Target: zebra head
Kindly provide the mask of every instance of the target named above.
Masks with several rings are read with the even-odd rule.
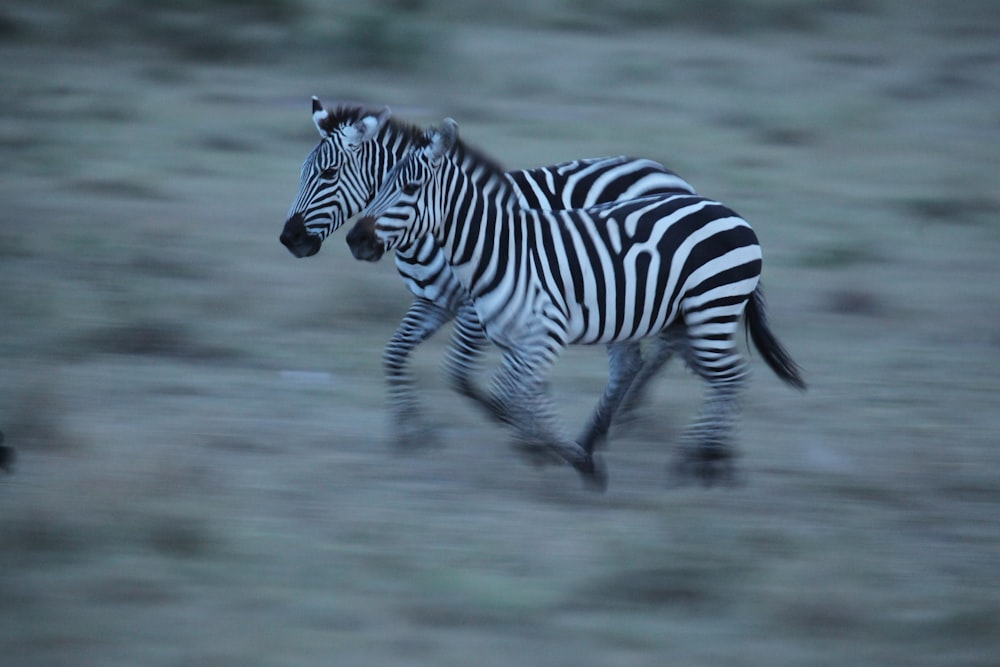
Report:
[[[319,251],[323,240],[361,210],[371,198],[377,185],[372,156],[373,140],[385,126],[391,114],[387,106],[377,113],[355,108],[341,108],[331,115],[316,98],[312,97],[312,117],[321,138],[320,142],[308,156],[302,166],[299,187],[280,237],[281,243],[298,258],[315,255]]]
[[[427,130],[422,138],[387,175],[375,197],[364,210],[360,219],[348,234],[347,240],[355,259],[377,262],[387,250],[410,246],[418,239],[435,231],[435,224],[442,216],[429,214],[432,206],[439,198],[435,177],[458,138],[458,123],[447,117],[439,128],[433,127]]]

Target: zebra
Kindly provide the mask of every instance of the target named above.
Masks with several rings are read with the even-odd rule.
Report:
[[[676,469],[708,482],[732,476],[732,452],[728,442],[738,397],[749,368],[733,341],[741,316],[765,361],[782,380],[799,389],[806,388],[799,369],[768,328],[760,281],[762,249],[750,225],[727,206],[691,193],[668,193],[584,209],[530,210],[519,205],[517,193],[491,159],[460,141],[456,122],[447,118],[440,127],[431,128],[390,173],[347,237],[354,257],[375,262],[388,250],[405,249],[432,235],[470,296],[487,336],[503,350],[503,370],[493,388],[494,397],[512,417],[511,422],[522,439],[545,446],[578,470],[585,483],[600,490],[607,486],[607,473],[590,440],[568,440],[558,427],[544,378],[565,345],[606,343],[613,360],[609,382],[597,406],[613,411],[636,371],[636,341],[648,336],[665,340],[709,386],[704,402],[681,447]]]
[[[324,240],[367,205],[391,168],[422,135],[422,129],[394,120],[388,107],[376,111],[351,104],[328,111],[316,97],[312,97],[312,119],[322,139],[303,162],[298,189],[279,239],[295,257],[309,257],[318,253]],[[398,271],[415,298],[383,352],[383,364],[387,379],[393,437],[398,445],[420,444],[429,432],[421,423],[413,376],[406,361],[414,348],[454,318],[456,323],[445,359],[445,370],[452,388],[490,408],[490,413],[503,421],[503,413],[472,381],[488,343],[466,292],[429,236],[420,242],[394,253]],[[580,160],[505,174],[523,206],[542,209],[587,207],[608,200],[629,199],[657,192],[694,193],[693,186],[655,161],[621,156]],[[671,349],[662,344],[643,368],[643,378],[649,378],[670,356]],[[637,403],[644,381],[638,382],[630,398]]]

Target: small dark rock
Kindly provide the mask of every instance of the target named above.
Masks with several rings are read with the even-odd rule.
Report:
[[[12,470],[13,464],[16,457],[16,450],[13,448],[2,444],[4,440],[4,436],[2,432],[0,432],[0,470],[10,473]]]
[[[885,313],[886,308],[877,295],[863,290],[843,289],[831,293],[828,298],[829,308],[832,312],[848,315],[877,316]]]

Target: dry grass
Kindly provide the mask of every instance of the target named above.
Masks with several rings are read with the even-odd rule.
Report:
[[[375,41],[332,40],[353,25],[306,2],[260,3],[228,40],[219,39],[224,23],[196,25],[180,41],[136,40],[157,24],[96,23],[73,3],[14,4],[0,11],[5,96],[0,103],[0,197],[0,428],[20,454],[13,474],[0,477],[0,655],[11,665],[511,665],[992,665],[1000,652],[997,397],[1000,360],[996,266],[997,27],[989,2],[942,10],[933,3],[833,0],[812,13],[781,0],[760,0],[750,20],[744,3],[626,3],[618,13],[589,2],[572,14],[567,3],[401,3],[374,26]],[[409,301],[390,264],[356,265],[338,236],[311,260],[295,260],[276,242],[303,160],[314,139],[308,100],[310,95],[386,103],[414,123],[458,117],[465,137],[514,167],[613,152],[657,157],[752,220],[765,246],[765,276],[774,327],[806,371],[812,389],[802,397],[780,385],[758,361],[739,432],[746,485],[734,489],[666,488],[668,449],[698,405],[700,385],[677,366],[668,368],[642,418],[612,437],[610,493],[592,497],[565,468],[535,470],[511,455],[505,434],[447,392],[438,369],[445,336],[432,340],[413,360],[439,440],[421,453],[398,453],[386,440],[379,352]],[[568,351],[553,379],[567,419],[581,419],[604,382],[604,354],[590,349]],[[186,2],[156,2],[173,36],[195,18]],[[233,3],[219,1],[206,8],[210,16],[233,16]],[[412,38],[399,36],[401,14],[418,21]],[[75,25],[94,32],[53,42]],[[100,3],[116,17],[128,3]],[[509,16],[535,18],[534,31]]]

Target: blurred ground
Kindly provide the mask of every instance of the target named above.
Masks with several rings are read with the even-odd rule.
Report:
[[[0,477],[0,658],[5,665],[666,665],[995,665],[1000,651],[999,287],[1000,14],[991,2],[939,3],[865,0],[656,3],[470,2],[404,0],[360,10],[346,3],[112,0],[87,8],[71,2],[9,2],[0,11],[0,171],[0,428],[20,454],[15,474]],[[513,169],[592,155],[627,153],[657,158],[749,218],[762,240],[773,327],[806,370],[811,391],[801,396],[781,385],[758,360],[739,432],[747,484],[737,489],[666,488],[668,449],[697,406],[701,387],[678,366],[667,368],[642,421],[613,435],[608,495],[590,496],[569,469],[534,470],[510,455],[505,434],[446,392],[438,371],[444,335],[422,348],[415,360],[430,417],[442,425],[441,447],[401,456],[385,438],[380,352],[409,301],[390,264],[357,265],[336,236],[315,259],[295,260],[276,241],[305,156],[316,141],[308,110],[310,95],[391,105],[398,116],[423,124],[454,115],[466,137]],[[567,352],[553,379],[567,419],[581,419],[605,381],[603,350]]]

